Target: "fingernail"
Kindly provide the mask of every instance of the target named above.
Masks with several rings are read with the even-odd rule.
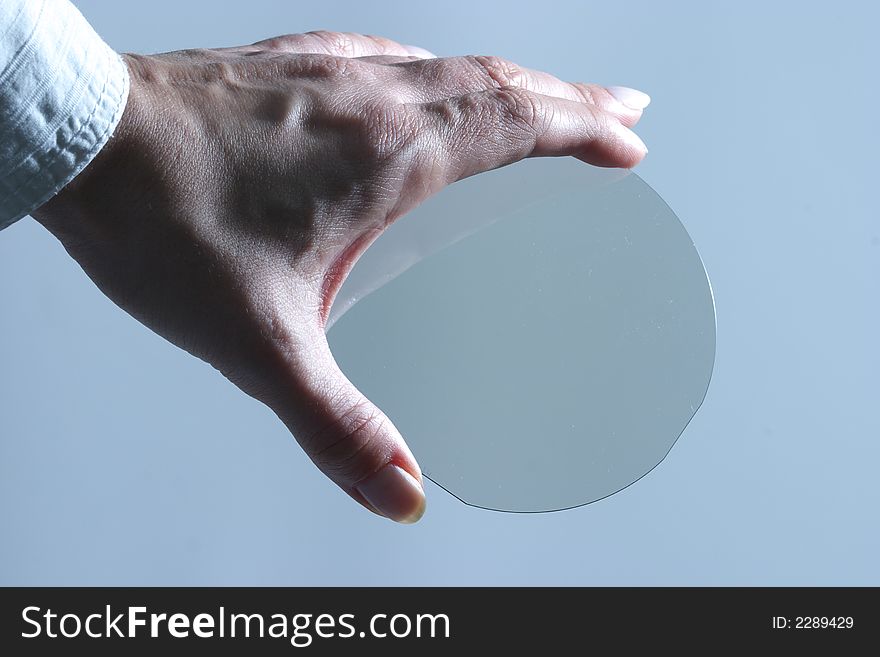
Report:
[[[649,95],[641,91],[632,88],[620,86],[612,86],[606,88],[608,92],[612,94],[618,101],[630,108],[636,110],[641,110],[648,106],[651,100]]]
[[[417,46],[407,45],[404,47],[409,51],[411,55],[416,56],[427,59],[432,58],[437,58],[437,56],[431,52],[423,48]]]
[[[410,524],[418,521],[424,513],[426,505],[424,491],[419,482],[403,469],[393,464],[388,464],[356,486],[358,491],[379,513],[386,517],[397,522]]]

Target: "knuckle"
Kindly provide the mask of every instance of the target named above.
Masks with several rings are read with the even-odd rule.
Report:
[[[383,457],[386,450],[381,441],[387,429],[388,419],[374,406],[365,400],[352,406],[324,428],[310,437],[309,442],[311,458],[323,471],[332,477],[348,481],[357,481],[376,469],[377,462]]]
[[[515,127],[527,129],[531,131],[535,130],[539,121],[541,114],[537,101],[534,95],[518,87],[504,86],[491,91],[491,97],[494,102],[501,123]]]
[[[370,100],[350,99],[317,106],[310,110],[306,123],[311,128],[330,131],[342,146],[338,156],[344,159],[345,165],[353,167],[365,176],[379,174],[400,164],[405,156],[416,147],[420,136],[419,122],[414,110],[388,99],[378,97]]]
[[[251,45],[267,49],[275,49],[282,48],[289,45],[294,45],[299,43],[299,39],[302,35],[285,34],[272,37],[255,42]]]
[[[239,70],[231,61],[215,60],[202,61],[191,69],[191,77],[201,81],[210,83],[219,81],[224,82],[230,82],[238,77]]]
[[[597,104],[597,89],[596,85],[576,82],[577,83],[571,83],[571,86],[582,101],[592,105]]]
[[[330,52],[344,56],[352,56],[355,51],[355,44],[353,34],[320,30],[306,33],[305,36],[320,45],[326,47]]]
[[[464,96],[451,98],[424,104],[421,109],[430,124],[431,123],[436,129],[447,131],[460,123],[463,116],[466,112],[472,112],[476,107],[473,96]]]
[[[298,76],[304,74],[319,78],[343,78],[355,68],[355,60],[339,56],[326,54],[310,54],[296,57],[289,60],[290,72],[291,76]]]
[[[522,71],[519,66],[508,60],[495,56],[480,56],[469,56],[465,58],[477,75],[487,82],[489,86],[498,87],[504,87],[518,84],[522,75]]]
[[[384,164],[398,159],[402,154],[410,149],[418,138],[420,132],[419,125],[413,112],[409,111],[407,107],[400,104],[379,101],[367,105],[363,110],[362,125],[370,159],[377,164]]]

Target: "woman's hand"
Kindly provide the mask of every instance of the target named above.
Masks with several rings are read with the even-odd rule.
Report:
[[[634,167],[647,149],[631,130],[649,98],[634,90],[567,83],[494,57],[435,58],[425,51],[376,37],[319,32],[275,38],[239,48],[183,51],[151,56],[125,55],[131,74],[131,94],[116,134],[84,172],[33,215],[55,235],[101,289],[130,314],[172,342],[212,364],[238,386],[273,409],[321,470],[352,497],[376,513],[401,522],[418,520],[425,508],[419,467],[393,423],[346,379],[331,355],[322,327],[335,294],[358,256],[393,221],[451,182],[531,156],[574,156],[598,166]]]

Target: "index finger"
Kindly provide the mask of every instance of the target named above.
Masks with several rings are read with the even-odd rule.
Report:
[[[540,94],[517,87],[502,87],[425,104],[420,107],[427,114],[446,153],[443,165],[445,178],[448,183],[529,157],[548,156],[573,156],[595,166],[629,168],[639,163],[647,153],[647,149],[639,137],[614,117],[595,105]]]

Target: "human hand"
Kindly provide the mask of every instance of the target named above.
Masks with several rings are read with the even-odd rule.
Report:
[[[440,189],[456,180],[532,156],[574,156],[598,166],[632,167],[646,155],[645,147],[631,130],[649,99],[635,90],[566,83],[546,73],[528,70],[493,57],[433,58],[428,52],[375,37],[320,32],[274,38],[245,47],[125,56],[132,77],[129,101],[115,135],[83,173],[32,215],[57,236],[95,283],[122,308],[165,338],[213,365],[246,393],[264,402],[279,416],[319,468],[354,499],[379,514],[403,522],[418,520],[425,508],[420,469],[393,423],[346,379],[332,357],[323,329],[333,298],[357,258],[388,225]]]

